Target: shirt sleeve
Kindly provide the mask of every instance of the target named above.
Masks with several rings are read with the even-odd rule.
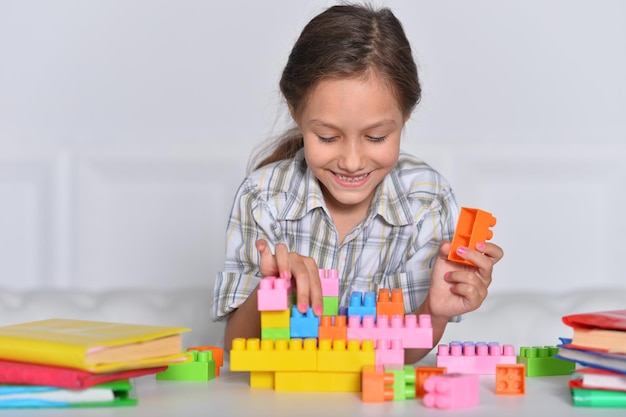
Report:
[[[272,214],[257,188],[248,179],[241,184],[236,194],[228,223],[226,234],[226,248],[224,270],[217,273],[215,283],[213,303],[213,312],[214,320],[221,320],[243,303],[257,286],[261,278],[259,270],[260,256],[254,243],[259,239],[266,239],[272,247],[275,241],[273,230],[277,225]]]

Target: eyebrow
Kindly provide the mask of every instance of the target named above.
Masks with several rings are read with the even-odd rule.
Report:
[[[397,124],[395,120],[391,119],[384,119],[374,123],[366,127],[364,130],[385,126],[391,125],[395,126]],[[318,126],[327,127],[339,130],[336,126],[331,123],[326,122],[320,119],[310,119],[307,124],[312,125]]]

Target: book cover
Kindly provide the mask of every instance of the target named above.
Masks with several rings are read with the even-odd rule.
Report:
[[[177,362],[185,362],[189,359],[182,351],[182,339],[180,333],[191,330],[181,327],[118,323],[56,318],[0,327],[0,358],[8,360],[66,367],[85,370],[96,373],[100,373],[131,369],[155,367]]]
[[[563,322],[573,328],[572,344],[578,346],[599,349],[604,349],[609,351],[626,353],[626,310],[612,310],[568,315],[562,318]]]
[[[80,390],[66,389],[55,387],[19,385],[0,385],[0,409],[5,408],[61,408],[94,407],[129,406],[138,404],[132,385],[128,379],[122,379],[105,383],[92,387]]]
[[[581,365],[589,367],[593,367],[616,372],[626,374],[626,354],[605,352],[597,350],[582,349],[571,344],[571,339],[561,338],[562,344],[558,345],[559,351],[554,357],[579,363]]]
[[[0,384],[36,385],[72,389],[83,389],[107,382],[123,379],[128,379],[162,372],[166,370],[168,366],[163,366],[150,368],[136,369],[104,373],[94,373],[87,371],[77,369],[32,363],[9,361],[0,359]]]
[[[576,384],[577,387],[591,389],[600,389],[622,391],[626,391],[626,374],[619,373],[598,368],[588,367],[576,369],[571,376],[571,381]]]
[[[574,406],[587,407],[606,407],[617,408],[626,407],[626,392],[612,391],[606,390],[586,389],[578,387],[576,384],[570,383],[570,388],[573,404]]]

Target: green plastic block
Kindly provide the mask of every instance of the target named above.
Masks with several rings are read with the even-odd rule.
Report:
[[[262,328],[261,331],[261,339],[265,340],[266,339],[276,340],[281,339],[290,339],[290,328]]]
[[[558,353],[558,347],[552,346],[546,346],[544,347],[520,347],[520,353],[517,357],[517,364],[525,364],[527,377],[553,376],[560,375],[569,375],[575,369],[576,363],[553,357]]]
[[[400,365],[398,366],[390,365],[385,367],[385,373],[393,373],[394,377],[393,387],[394,395],[394,401],[399,401],[416,397],[416,381],[415,370],[413,366],[409,365],[404,366]]]
[[[326,296],[324,297],[323,298],[323,315],[326,315],[335,316],[339,315],[339,298],[337,297],[330,296]]]
[[[202,351],[191,350],[186,353],[192,356],[192,361],[185,363],[175,363],[168,365],[167,370],[156,374],[156,380],[162,380],[197,381],[208,381],[215,378],[216,364],[213,359],[213,355],[210,350]]]

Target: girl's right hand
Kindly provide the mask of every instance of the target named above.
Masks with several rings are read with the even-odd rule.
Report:
[[[293,278],[297,295],[296,300],[298,312],[305,313],[310,305],[315,315],[321,316],[323,311],[323,302],[321,284],[319,276],[319,269],[313,258],[304,256],[294,252],[290,252],[285,244],[277,244],[275,248],[275,254],[272,253],[268,243],[263,239],[256,241],[256,247],[259,252],[261,257],[260,268],[260,273],[262,277],[274,276],[289,280]]]

